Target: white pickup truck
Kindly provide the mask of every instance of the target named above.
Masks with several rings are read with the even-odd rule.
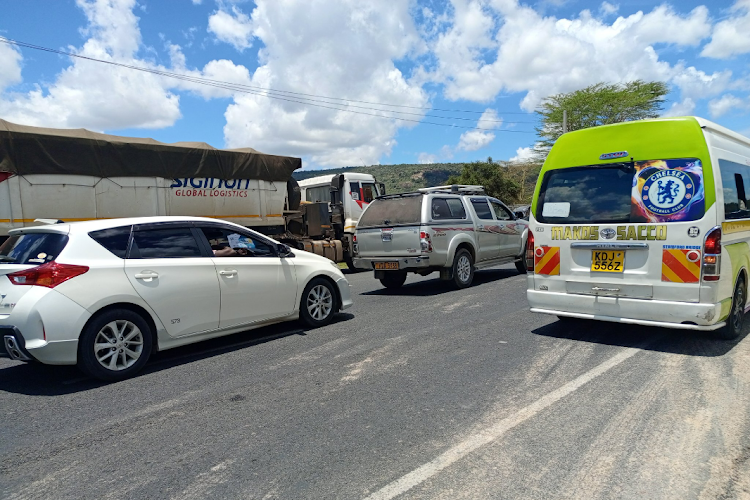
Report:
[[[528,222],[519,218],[501,201],[486,195],[482,186],[454,185],[423,189],[417,192],[383,196],[372,202],[359,220],[355,234],[354,253],[354,264],[356,268],[374,270],[374,275],[386,288],[397,288],[404,284],[408,271],[424,275],[439,271],[441,279],[453,281],[458,288],[471,286],[475,270],[515,261],[520,273],[526,273],[524,252],[528,235]]]

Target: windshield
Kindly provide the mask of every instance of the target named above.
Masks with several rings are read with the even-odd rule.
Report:
[[[614,223],[692,221],[702,218],[704,211],[704,194],[701,161],[696,159],[675,159],[671,160],[656,160],[600,165],[552,170],[547,172],[543,180],[537,206],[536,219],[544,223]]]
[[[374,200],[367,208],[364,212],[358,223],[358,227],[375,227],[379,226],[408,225],[420,224],[421,218],[421,213],[422,195],[414,195],[410,196],[402,196],[391,198],[379,198]]]
[[[68,236],[58,233],[27,233],[29,234],[16,235],[10,236],[0,247],[0,265],[8,263],[38,265],[53,261],[64,247],[68,240]]]

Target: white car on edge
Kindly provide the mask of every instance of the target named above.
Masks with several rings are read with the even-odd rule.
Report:
[[[153,350],[163,350],[274,323],[300,318],[313,328],[329,323],[336,312],[352,306],[349,284],[336,264],[321,256],[290,248],[258,233],[232,223],[197,217],[147,217],[78,222],[14,229],[0,248],[0,331],[6,351],[14,359],[58,365],[78,365],[87,375],[106,380],[123,380],[143,368]]]

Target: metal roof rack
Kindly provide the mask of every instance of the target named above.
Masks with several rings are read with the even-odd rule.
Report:
[[[484,195],[486,194],[483,186],[479,185],[448,185],[444,186],[438,186],[426,188],[422,188],[417,191],[427,194],[432,193],[457,194],[460,195]]]

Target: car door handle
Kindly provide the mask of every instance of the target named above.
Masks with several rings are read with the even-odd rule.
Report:
[[[221,270],[223,271],[219,271],[219,274],[223,276],[233,276],[237,274],[237,271],[235,270]]]
[[[142,273],[137,273],[133,276],[137,279],[141,279],[149,281],[153,279],[157,279],[159,277],[158,273],[154,272],[146,272]]]

